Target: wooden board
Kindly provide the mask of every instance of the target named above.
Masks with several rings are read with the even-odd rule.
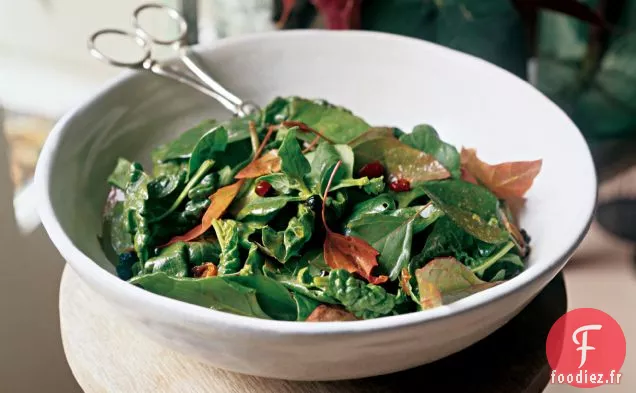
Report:
[[[258,378],[219,370],[162,347],[133,330],[109,305],[82,282],[68,265],[63,274],[60,291],[60,313],[63,344],[71,369],[82,388],[88,393],[99,392],[190,392],[239,393],[251,392],[268,393],[386,393],[412,391],[429,391],[508,393],[512,392],[529,393],[541,393],[547,384],[550,371],[545,356],[545,339],[551,326],[567,309],[566,293],[561,275],[557,276],[541,294],[512,321],[489,337],[461,352],[429,365],[391,375],[350,381],[326,382],[296,382]]]

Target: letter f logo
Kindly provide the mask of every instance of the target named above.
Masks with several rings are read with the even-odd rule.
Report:
[[[581,362],[578,368],[581,368],[585,364],[586,360],[586,355],[588,350],[595,350],[596,348],[587,345],[588,331],[591,330],[601,330],[602,325],[586,325],[582,326],[575,330],[572,336],[572,339],[575,344],[580,345],[576,350],[581,352]],[[582,332],[582,338],[581,342],[578,341],[577,335]]]

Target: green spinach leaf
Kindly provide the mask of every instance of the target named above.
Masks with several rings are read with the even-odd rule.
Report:
[[[193,304],[239,315],[268,319],[296,320],[297,315],[295,302],[287,290],[275,281],[263,276],[234,277],[212,277],[200,279],[171,277],[162,272],[132,278],[131,283],[156,294]]]
[[[153,162],[162,162],[177,159],[189,159],[196,145],[203,136],[218,126],[216,120],[206,120],[181,134],[180,137],[167,144],[157,147],[153,152]]]
[[[306,124],[310,127],[319,131],[328,138],[336,143],[346,143],[363,133],[370,127],[365,121],[355,115],[349,110],[339,106],[334,105],[323,100],[311,100],[298,97],[290,97],[285,99],[288,105],[283,106],[280,101],[271,106],[267,118],[272,119],[298,121]],[[301,138],[308,140],[313,138],[313,135],[301,135]]]
[[[444,211],[455,223],[472,235],[481,240],[488,243],[500,243],[508,239],[508,234],[502,227],[497,215],[499,203],[497,197],[486,189],[480,186],[460,180],[447,180],[426,183],[422,186],[424,191],[437,207]]]
[[[300,185],[306,193],[310,193],[306,186],[304,177],[311,171],[311,165],[302,153],[300,146],[296,138],[296,133],[294,129],[290,129],[288,133],[285,137],[278,152],[281,159],[281,171],[294,180]]]
[[[182,242],[179,242],[162,249],[158,255],[149,259],[144,263],[144,273],[152,273],[163,272],[170,276],[177,277],[188,277],[188,254],[186,248],[186,244]]]
[[[315,217],[313,212],[303,205],[299,203],[298,208],[297,216],[292,218],[289,222],[286,229],[278,232],[268,227],[263,228],[262,233],[262,239],[263,245],[271,254],[275,258],[281,263],[285,263],[291,258],[299,255],[302,248],[311,238],[313,231]]]
[[[364,214],[355,220],[347,222],[347,234],[356,236],[366,241],[380,253],[378,260],[381,267],[389,276],[389,280],[397,280],[402,270],[407,264],[411,257],[412,241],[413,236],[435,222],[443,213],[433,205],[425,207],[399,209],[388,213],[376,213]]]
[[[414,148],[424,152],[432,156],[446,168],[451,173],[452,177],[457,178],[461,177],[460,168],[460,155],[455,147],[441,140],[436,130],[429,125],[422,124],[415,126],[411,134],[405,134],[398,140]]]
[[[239,234],[238,223],[233,220],[225,219],[227,220],[215,220],[211,223],[214,229],[221,248],[221,252],[218,270],[219,276],[223,276],[236,273],[241,269],[242,263],[239,252]]]
[[[342,269],[337,269],[330,272],[328,283],[326,290],[326,294],[336,299],[349,311],[359,318],[368,319],[386,316],[391,314],[396,305],[396,298],[380,286],[372,284],[368,284],[356,278],[350,273]]]
[[[189,176],[192,177],[202,164],[211,160],[214,160],[216,153],[223,152],[226,148],[228,141],[228,134],[226,129],[222,126],[218,126],[202,136],[195,146],[190,157],[188,171]]]

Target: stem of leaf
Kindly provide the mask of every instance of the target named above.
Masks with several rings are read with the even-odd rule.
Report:
[[[197,171],[187,184],[174,202],[167,211],[166,211],[158,217],[149,220],[149,223],[154,223],[159,221],[166,217],[174,211],[182,202],[185,198],[192,187],[197,184],[206,173],[211,169],[214,164],[214,160],[205,160],[201,165]]]
[[[473,273],[478,274],[482,274],[490,267],[496,262],[504,256],[508,251],[514,247],[514,242],[509,241],[505,246],[494,255],[487,259],[484,263],[477,267],[473,269],[471,269]]]
[[[249,129],[252,147],[254,153],[256,156],[256,152],[259,150],[260,144],[257,131],[255,125],[256,124],[252,121],[251,121],[247,124],[249,125]]]
[[[339,160],[334,167],[331,174],[327,184],[325,190],[323,197],[322,210],[322,217],[323,225],[324,225],[327,232],[330,233],[332,232],[327,225],[325,215],[325,210],[326,202],[332,183],[333,179],[343,161]]]

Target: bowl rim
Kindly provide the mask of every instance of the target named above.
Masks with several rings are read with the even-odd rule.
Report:
[[[238,315],[206,308],[155,294],[130,284],[100,266],[73,244],[57,219],[49,194],[52,165],[67,125],[80,116],[85,109],[115,88],[125,83],[141,71],[125,70],[103,85],[97,92],[69,111],[58,121],[48,136],[39,156],[34,176],[40,219],[51,240],[62,256],[84,281],[91,281],[95,290],[105,297],[114,297],[121,301],[144,306],[148,312],[166,313],[175,319],[208,326],[225,326],[271,336],[292,335],[345,335],[373,331],[380,331],[417,325],[463,314],[500,300],[531,285],[534,281],[545,278],[551,279],[556,276],[581,242],[590,228],[597,201],[598,180],[594,164],[592,173],[594,188],[594,196],[587,210],[587,216],[576,241],[563,249],[559,256],[541,266],[536,265],[530,267],[514,278],[487,290],[437,308],[381,318],[346,322],[300,323],[296,321],[278,321]],[[281,37],[334,36],[343,35],[369,39],[398,40],[413,42],[444,53],[449,56],[462,57],[494,67],[523,83],[547,100],[548,104],[564,115],[574,129],[578,128],[557,105],[526,81],[504,69],[475,56],[423,40],[389,33],[370,31],[309,30],[289,30],[247,34],[226,38],[207,44],[192,46],[196,52],[210,51],[229,46],[262,40],[275,40]],[[590,149],[579,129],[578,135],[586,148],[589,160],[593,163]]]

